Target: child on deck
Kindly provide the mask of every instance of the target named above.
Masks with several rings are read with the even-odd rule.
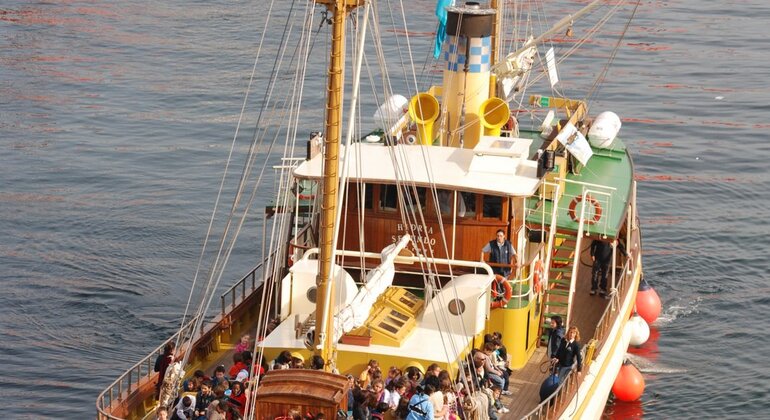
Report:
[[[235,353],[241,353],[247,350],[252,346],[248,345],[250,344],[250,334],[246,334],[241,337],[241,338],[239,342],[235,347]]]
[[[493,405],[495,409],[497,414],[504,414],[509,412],[510,410],[504,406],[500,399],[502,392],[502,388],[494,384],[491,388],[493,397],[494,398]]]

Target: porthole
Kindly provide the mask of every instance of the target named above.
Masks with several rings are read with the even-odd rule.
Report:
[[[307,299],[312,303],[316,304],[317,292],[317,288],[318,287],[314,286],[310,288],[309,288],[306,294]]]
[[[458,299],[453,299],[449,302],[448,307],[448,309],[450,313],[457,316],[461,315],[465,312],[466,306],[465,308],[465,304],[462,300]]]

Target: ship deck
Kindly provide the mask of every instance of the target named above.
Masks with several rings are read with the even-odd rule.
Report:
[[[548,373],[541,372],[541,364],[546,360],[545,347],[539,347],[523,368],[514,371],[510,377],[509,389],[513,395],[503,397],[503,402],[510,412],[500,417],[506,419],[518,419],[526,415],[540,403],[539,390]],[[573,318],[570,323],[577,326],[581,335],[580,345],[585,344],[593,334],[597,324],[610,301],[596,295],[590,295],[591,266],[581,264],[575,289]],[[581,255],[581,261],[590,261],[590,254],[587,246],[585,250]]]
[[[571,202],[577,197],[582,195],[584,189],[592,190],[591,195],[601,208],[601,215],[597,223],[584,225],[585,231],[590,234],[600,234],[612,238],[616,238],[623,223],[633,182],[633,164],[622,141],[617,137],[610,148],[606,149],[592,148],[594,154],[588,162],[587,166],[581,168],[578,175],[567,172],[563,195],[558,202],[557,215],[558,230],[578,231],[578,224],[570,217],[569,210]],[[544,220],[546,225],[550,224],[553,202],[546,199],[538,209],[539,202],[538,198],[530,198],[527,206],[532,210],[527,217],[527,222],[536,225]],[[586,202],[586,217],[591,218],[592,211],[590,202]],[[582,209],[579,201],[575,207],[576,213]]]
[[[510,412],[500,417],[506,419],[519,419],[528,413],[540,403],[539,391],[542,383],[549,373],[540,371],[546,367],[541,366],[545,360],[545,347],[539,347],[523,368],[514,371],[511,375],[509,389],[513,395],[503,397],[503,402]],[[575,286],[574,305],[572,324],[577,326],[581,334],[581,345],[585,343],[593,334],[597,324],[610,301],[595,295],[589,295],[590,287],[591,266],[584,263],[580,267],[577,282]],[[216,365],[224,365],[228,368],[232,363],[233,345],[224,345],[222,350],[212,357],[207,364],[206,372],[210,372]],[[581,254],[581,262],[589,262],[591,257],[587,246]],[[255,324],[246,326],[246,331],[252,331],[256,328]]]

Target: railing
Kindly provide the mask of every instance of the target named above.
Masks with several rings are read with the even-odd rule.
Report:
[[[187,324],[140,361],[125,372],[99,395],[96,402],[96,406],[99,419],[110,419],[121,420],[121,418],[113,416],[107,412],[108,408],[116,401],[121,401],[140,385],[149,381],[153,373],[155,359],[163,353],[163,349],[168,343],[176,341],[180,335],[184,336],[191,333],[198,318],[194,317]]]
[[[563,380],[552,394],[530,412],[521,418],[526,420],[535,419],[548,419],[557,417],[563,405],[568,402],[571,395],[578,385],[579,378],[575,369],[571,369]],[[585,354],[585,345],[581,351]]]
[[[266,262],[276,255],[278,250],[276,250],[262,262],[257,265],[247,274],[229,288],[220,296],[221,306],[221,314],[225,316],[227,307],[225,298],[230,297],[230,303],[232,308],[236,307],[236,302],[241,303],[246,297],[246,285],[248,280],[251,280],[250,293],[256,289],[256,272],[261,269]],[[241,291],[240,300],[237,299],[237,292],[240,287]]]
[[[180,337],[189,336],[192,332],[198,317],[194,317],[177,332],[161,344],[145,357],[129,369],[99,394],[96,401],[97,415],[98,419],[123,420],[110,414],[113,403],[122,401],[140,386],[148,382],[154,373],[154,362],[157,356],[161,355],[166,344],[174,342]],[[221,295],[222,312],[224,316],[226,308],[226,298],[230,297],[232,307],[236,307],[236,302],[241,303],[246,297],[246,282],[251,279],[251,293],[256,289],[256,272],[264,265],[264,261],[251,270],[237,282]],[[239,288],[241,292],[239,300],[237,292]],[[200,336],[205,334],[201,329]]]
[[[629,257],[623,267],[623,275],[620,282],[616,285],[616,289],[612,294],[612,300],[611,304],[607,306],[598,323],[594,332],[593,338],[598,343],[596,351],[600,350],[603,344],[610,326],[612,325],[612,312],[615,312],[615,299],[620,296],[624,296],[630,281],[634,275],[632,267],[633,265],[633,258]]]
[[[572,396],[572,391],[578,383],[579,378],[574,374],[575,370],[571,370],[568,374],[566,380],[561,383],[554,393],[521,419],[547,419],[556,417],[565,401]],[[612,304],[607,305],[596,327],[592,338],[597,344],[593,354],[597,354],[601,349],[608,334],[609,329],[617,315],[614,300]],[[613,293],[613,299],[624,295],[634,275],[633,268],[633,258],[629,257],[623,267],[623,275],[616,289],[616,293]],[[584,357],[584,367],[586,370],[592,361],[585,359],[587,345],[582,350]]]
[[[604,204],[603,212],[608,216],[613,213],[612,210],[612,197],[617,190],[617,188],[604,185],[579,181],[563,178],[556,178],[555,180],[571,184],[578,185],[582,187],[581,215],[579,220],[583,220],[586,203],[586,196],[589,192],[601,196],[607,197],[606,202],[602,203],[600,199],[596,201],[600,204]],[[593,232],[598,232],[600,229],[605,237],[608,227],[609,217],[602,217],[595,222],[597,229],[592,229]]]

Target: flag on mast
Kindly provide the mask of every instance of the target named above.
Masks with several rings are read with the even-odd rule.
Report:
[[[437,3],[435,13],[439,21],[439,25],[437,30],[434,49],[434,59],[438,59],[440,55],[443,42],[446,36],[447,8],[454,5],[454,0],[437,0]]]

